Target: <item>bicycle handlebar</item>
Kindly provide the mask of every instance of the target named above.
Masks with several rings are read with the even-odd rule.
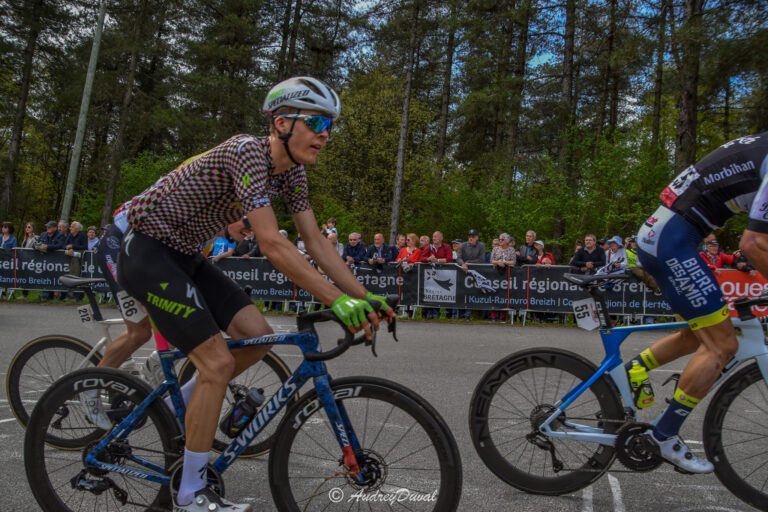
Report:
[[[319,311],[300,314],[297,318],[297,326],[299,331],[309,330],[314,331],[314,324],[320,322],[333,321],[340,325],[345,332],[345,337],[338,340],[338,346],[330,350],[317,352],[308,352],[304,354],[306,360],[314,362],[329,360],[339,356],[352,346],[361,344],[370,345],[372,349],[372,353],[377,357],[375,349],[376,337],[376,331],[372,330],[372,340],[366,340],[364,333],[357,337],[353,335],[331,309],[326,309]],[[398,341],[396,334],[396,319],[393,318],[391,323],[388,326],[388,331],[392,333],[395,341]],[[397,296],[386,296],[386,303],[391,307],[396,306],[399,300]],[[373,302],[371,304],[377,314],[381,309],[381,304]]]
[[[763,294],[755,297],[746,297],[735,299],[733,303],[739,317],[743,321],[751,320],[757,316],[752,311],[752,306],[768,306],[768,293]]]

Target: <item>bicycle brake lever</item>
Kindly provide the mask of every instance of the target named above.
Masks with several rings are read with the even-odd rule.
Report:
[[[375,349],[376,341],[376,332],[374,329],[372,332],[372,336],[371,340],[365,340],[365,345],[367,346],[371,346],[371,348],[372,352],[375,357],[379,357],[378,356]]]
[[[388,324],[388,332],[392,334],[393,337],[396,342],[399,342],[399,339],[397,338],[396,331],[396,325],[397,319],[393,318],[391,323]]]

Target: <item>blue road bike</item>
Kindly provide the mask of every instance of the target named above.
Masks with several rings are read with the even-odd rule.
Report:
[[[330,378],[324,361],[340,356],[352,345],[370,344],[375,356],[375,344],[348,334],[333,350],[321,351],[314,323],[337,319],[330,309],[301,315],[297,319],[298,332],[227,342],[231,350],[260,345],[296,345],[305,357],[303,362],[208,468],[208,484],[222,496],[226,492],[222,475],[286,405],[291,403],[277,429],[268,462],[270,487],[275,505],[282,511],[384,509],[451,511],[458,507],[462,478],[460,457],[454,438],[438,412],[413,391],[388,380],[369,377]],[[168,511],[180,479],[184,441],[184,407],[173,362],[184,356],[180,351],[163,351],[160,358],[166,380],[156,389],[122,371],[104,368],[79,370],[58,380],[42,397],[31,415],[24,446],[25,468],[34,497],[44,511]],[[82,393],[98,394],[114,427],[108,432],[91,424],[81,402]],[[310,379],[315,386],[294,403],[292,399]],[[160,397],[169,392],[176,410],[175,417]],[[53,431],[57,442],[53,445],[45,443]]]
[[[646,438],[653,425],[640,422],[620,352],[622,342],[633,332],[678,329],[688,325],[684,322],[611,328],[604,297],[604,287],[632,277],[625,274],[587,276],[566,274],[565,278],[587,290],[594,301],[573,307],[577,316],[596,314],[606,355],[598,367],[578,353],[554,348],[535,348],[511,354],[497,363],[482,377],[472,396],[469,413],[470,434],[476,451],[489,469],[508,484],[530,493],[556,495],[573,492],[589,485],[603,475],[617,458],[630,471],[651,471],[664,462],[653,445]],[[714,465],[717,477],[736,496],[759,509],[768,510],[768,454],[764,446],[768,431],[768,352],[763,327],[751,312],[752,306],[768,305],[768,296],[736,300],[741,319],[733,319],[739,333],[739,349],[717,380],[705,417],[702,438],[707,457]],[[676,374],[666,381],[680,377]]]

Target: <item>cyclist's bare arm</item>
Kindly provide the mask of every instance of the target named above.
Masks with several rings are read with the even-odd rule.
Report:
[[[768,276],[768,234],[749,230],[745,230],[740,243],[740,248],[747,258],[750,264],[752,264],[758,272],[765,277]]]
[[[312,267],[291,242],[280,234],[276,218],[273,209],[267,206],[247,213],[247,217],[255,235],[262,253],[273,265],[295,283],[309,292],[325,304],[330,306],[342,293],[339,289],[325,279]]]
[[[348,267],[338,255],[337,251],[318,229],[313,211],[309,209],[293,215],[294,222],[305,244],[307,250],[317,263],[334,282],[337,287],[352,297],[364,299],[367,291],[351,272]]]

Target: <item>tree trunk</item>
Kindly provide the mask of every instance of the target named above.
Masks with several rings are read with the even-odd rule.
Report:
[[[277,78],[279,82],[287,78],[287,67],[286,56],[290,33],[290,27],[292,4],[292,0],[287,0],[283,17],[283,22],[281,30],[281,41],[280,52],[278,62],[278,67]]]
[[[651,163],[654,167],[661,156],[660,143],[661,120],[664,60],[664,56],[666,52],[666,19],[669,8],[668,0],[661,0],[661,6],[659,23],[658,42],[656,56],[653,109],[652,118],[651,147]]]
[[[302,0],[297,0],[295,5],[294,12],[293,21],[290,32],[289,48],[288,53],[285,71],[287,76],[293,75],[295,71],[295,61],[296,45],[298,37],[298,33],[301,20],[301,12]]]
[[[132,100],[138,57],[139,44],[143,15],[134,27],[134,38],[125,90],[119,114],[118,127],[110,159],[110,177],[106,193],[101,219],[101,226],[110,223],[114,204],[114,195],[118,179],[120,175],[124,149],[126,128],[129,116],[129,110]]]
[[[564,51],[563,58],[563,72],[561,88],[561,124],[562,128],[560,150],[558,157],[559,165],[566,177],[566,183],[574,189],[576,181],[570,160],[569,149],[569,132],[572,120],[573,84],[575,36],[576,0],[566,0],[566,6]],[[557,240],[565,234],[566,226],[561,210],[557,210],[554,215],[553,226],[553,238]],[[561,258],[562,250],[560,246],[556,244],[553,251],[556,260]]]
[[[514,80],[511,92],[512,99],[511,104],[511,117],[509,125],[508,142],[507,146],[510,157],[514,159],[516,155],[519,139],[519,122],[522,109],[522,104],[525,81],[525,75],[527,64],[527,46],[528,40],[530,19],[532,8],[532,0],[523,0],[518,12],[519,18],[517,44],[514,66]]]
[[[725,86],[724,110],[723,117],[723,133],[725,141],[729,141],[731,139],[730,130],[730,123],[729,119],[730,115],[730,100],[731,96],[730,77],[728,77]]]
[[[457,9],[455,0],[451,2],[451,13],[449,23],[449,31],[446,52],[446,59],[444,68],[439,129],[439,138],[436,158],[439,166],[440,166],[445,155],[447,140],[447,135],[448,113],[450,101],[453,60],[455,49],[455,41]]]
[[[609,15],[609,28],[607,36],[607,47],[605,57],[605,62],[602,75],[601,94],[601,98],[599,106],[599,119],[597,129],[597,133],[598,137],[602,134],[605,128],[606,119],[606,115],[610,108],[609,108],[612,87],[615,80],[612,62],[615,39],[615,32],[616,24],[615,20],[616,14],[616,0],[610,0]]]
[[[23,65],[22,76],[11,135],[8,157],[4,172],[4,182],[2,194],[0,198],[0,218],[4,219],[8,218],[11,206],[12,194],[21,146],[26,111],[26,107],[31,81],[34,54],[37,46],[37,42],[40,32],[40,12],[43,5],[43,0],[37,0],[31,7],[28,18],[29,28],[23,54]]]
[[[411,92],[415,59],[419,6],[418,1],[414,1],[410,32],[403,107],[401,119],[401,126],[398,144],[398,149],[393,196],[389,243],[394,246],[399,227],[404,173],[405,158],[409,119]]]
[[[679,36],[681,40],[681,65],[679,74],[681,79],[679,116],[676,153],[676,169],[679,171],[696,162],[697,112],[697,92],[702,41],[702,16],[703,0],[684,0],[684,16]]]

